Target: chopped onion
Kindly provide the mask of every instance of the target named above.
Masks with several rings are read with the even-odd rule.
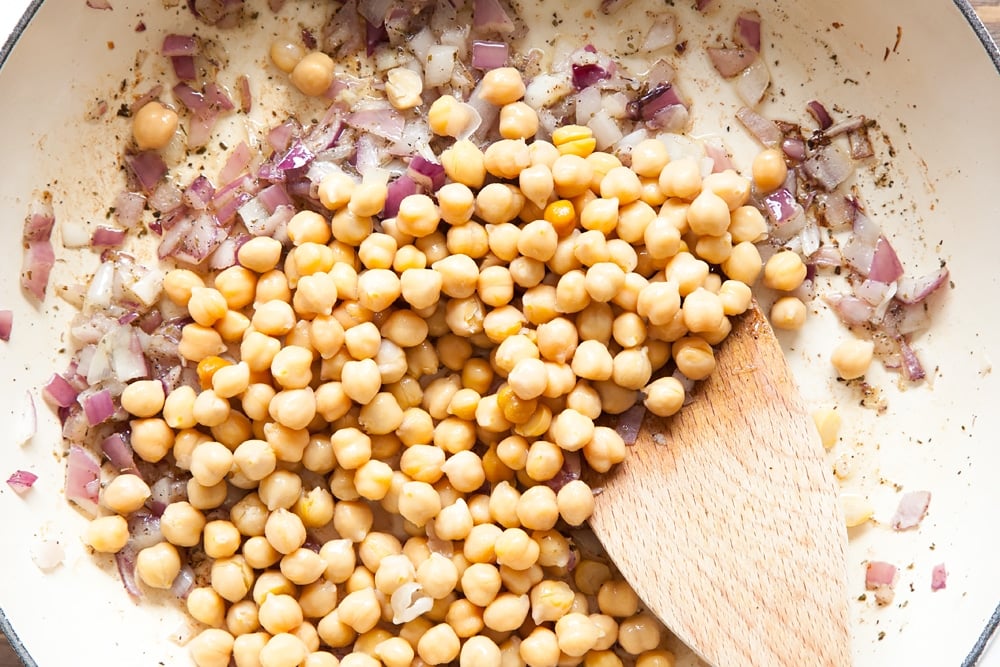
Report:
[[[913,382],[923,379],[927,374],[915,352],[909,344],[905,337],[901,336],[896,339],[903,361],[903,369],[907,379]]]
[[[136,466],[132,449],[124,433],[116,432],[105,438],[102,442],[101,447],[104,454],[115,468],[122,474],[128,473],[138,475],[140,474]]]
[[[199,54],[199,47],[197,39],[192,35],[182,35],[170,33],[166,35],[163,41],[161,49],[161,54],[168,57],[179,56],[193,56]]]
[[[428,50],[428,54],[423,62],[424,72],[424,84],[428,87],[437,87],[442,86],[451,81],[458,57],[458,47],[446,45],[434,45]]]
[[[135,563],[137,551],[134,547],[127,544],[124,548],[115,554],[115,560],[118,571],[124,587],[129,594],[134,598],[141,598],[142,594],[137,582],[135,575]]]
[[[735,76],[751,65],[758,57],[758,52],[745,48],[708,47],[706,51],[713,66],[723,77],[728,78]]]
[[[813,117],[815,119],[821,130],[825,130],[833,124],[833,121],[823,104],[816,100],[812,100],[806,104],[807,110]]]
[[[415,582],[407,582],[398,587],[392,594],[390,598],[390,606],[393,612],[392,622],[397,625],[409,622],[430,611],[434,604],[434,600],[423,592],[422,586]]]
[[[759,13],[754,10],[748,10],[740,13],[736,20],[734,28],[734,38],[739,45],[756,52],[759,52],[761,47],[761,19]]]
[[[97,247],[117,247],[121,246],[125,239],[126,234],[125,230],[109,228],[102,226],[97,226],[91,239],[91,245]]]
[[[872,561],[868,563],[866,571],[866,587],[870,590],[877,588],[879,586],[892,586],[896,576],[897,568],[893,565],[885,562],[877,561]]]
[[[598,150],[605,150],[616,144],[623,138],[620,125],[617,121],[610,116],[606,110],[602,109],[595,113],[586,124],[592,131],[596,142],[596,146]],[[672,109],[685,109],[676,104]]]
[[[471,63],[474,68],[485,70],[497,69],[505,66],[509,55],[509,48],[506,43],[480,40],[476,40],[473,42]]]
[[[672,47],[676,44],[677,38],[677,32],[676,17],[672,14],[666,13],[657,16],[653,18],[653,22],[647,34],[643,43],[643,50],[650,52]]]
[[[50,239],[55,220],[51,199],[47,197],[33,200],[29,206],[29,211],[22,230],[22,239],[24,247],[20,281],[23,289],[40,301],[44,299],[51,270],[55,263],[55,255]]]
[[[89,425],[92,426],[102,423],[108,419],[114,414],[115,408],[109,391],[106,389],[87,395],[84,400],[83,406]]]
[[[473,9],[473,26],[477,31],[486,33],[490,32],[507,33],[514,31],[514,24],[498,0],[474,0]]]
[[[17,421],[14,425],[13,440],[17,445],[24,445],[32,439],[37,431],[37,413],[33,396],[30,391],[26,391],[22,402]]]
[[[874,313],[874,307],[859,297],[847,294],[830,293],[823,295],[823,299],[833,310],[840,320],[849,326],[859,325],[869,322]]]
[[[854,171],[854,167],[849,157],[832,144],[828,144],[815,151],[804,161],[803,167],[807,175],[826,191],[831,192],[848,179]]]
[[[52,539],[38,539],[30,548],[32,562],[42,571],[50,571],[61,565],[65,557],[65,552],[59,541]],[[110,9],[110,5],[106,8]]]
[[[403,137],[404,122],[403,117],[393,109],[388,107],[380,107],[356,111],[347,116],[345,121],[349,126],[391,141],[398,141]],[[304,166],[303,163],[296,166]]]
[[[71,445],[69,451],[67,459],[67,472],[65,488],[66,497],[92,515],[96,516],[99,512],[98,504],[100,485],[100,463],[92,453],[77,445]]]
[[[926,275],[915,277],[903,276],[898,281],[898,288],[895,298],[903,304],[919,304],[943,285],[949,281],[950,273],[945,265],[936,271]]]
[[[904,271],[896,253],[889,242],[884,236],[880,236],[876,243],[868,276],[870,280],[885,283],[892,283],[902,276]]]
[[[0,340],[9,341],[11,336],[13,320],[13,310],[0,310]]]
[[[931,585],[931,591],[937,591],[946,588],[947,580],[947,573],[944,562],[936,565],[932,568]]]
[[[21,470],[17,470],[7,479],[7,483],[15,493],[22,496],[26,494],[32,487],[37,480],[38,476],[28,471]]]
[[[398,212],[401,201],[409,195],[418,193],[418,186],[407,174],[389,183],[386,201],[383,211],[383,214],[386,218],[395,217]]]
[[[859,128],[848,132],[849,150],[851,158],[857,160],[868,158],[874,156],[874,149],[869,138],[866,126],[863,126]]]
[[[637,120],[652,121],[658,113],[671,106],[685,106],[671,83],[661,83],[628,105],[628,111],[631,118]]]
[[[618,416],[617,423],[615,427],[616,432],[620,435],[627,446],[634,445],[641,428],[646,412],[645,406],[641,402],[636,404]]]
[[[573,85],[575,89],[580,90],[594,85],[609,78],[611,73],[603,67],[596,63],[591,63],[581,64],[573,63],[571,67]]]
[[[114,206],[114,214],[116,222],[123,227],[127,229],[133,228],[140,222],[142,214],[146,204],[146,199],[144,195],[136,192],[122,191],[117,195]]]
[[[770,83],[770,72],[763,58],[759,58],[742,71],[735,83],[735,88],[740,99],[748,106],[755,107],[762,99]]]
[[[777,147],[782,142],[782,134],[777,124],[770,120],[763,117],[747,107],[741,107],[736,114],[737,118],[751,133],[756,138],[766,147],[771,148]]]
[[[893,529],[897,531],[909,529],[918,526],[926,514],[931,498],[931,493],[927,491],[912,491],[903,495],[896,510],[890,522]]]
[[[126,156],[126,163],[136,178],[143,191],[148,193],[153,191],[160,180],[167,172],[167,167],[159,153],[155,151],[145,151],[132,155]]]
[[[429,192],[435,192],[445,184],[446,176],[444,168],[441,164],[429,160],[419,155],[414,155],[410,161],[407,168],[407,176],[424,189]]]
[[[105,10],[112,10],[113,8],[108,0],[86,0],[86,6],[94,9]]]
[[[194,571],[190,564],[185,564],[175,578],[171,586],[170,590],[172,594],[181,599],[185,599],[194,587],[196,578]]]
[[[233,150],[219,174],[219,184],[227,184],[231,183],[247,170],[252,158],[250,149],[246,142],[240,142]]]
[[[62,376],[58,374],[53,374],[49,381],[42,390],[43,396],[56,406],[62,408],[68,408],[76,402],[79,391]]]
[[[393,0],[361,0],[358,4],[358,13],[366,19],[370,23],[376,26],[383,25],[390,9],[393,4]]]

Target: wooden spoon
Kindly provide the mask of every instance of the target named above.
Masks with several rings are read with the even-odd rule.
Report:
[[[615,563],[653,613],[702,658],[713,665],[838,666],[851,664],[846,577],[846,530],[838,502],[835,484],[814,425],[798,393],[777,340],[756,304],[738,320],[717,353],[718,370],[693,391],[693,401],[672,418],[662,419],[648,414],[625,462],[604,478],[591,526]]]

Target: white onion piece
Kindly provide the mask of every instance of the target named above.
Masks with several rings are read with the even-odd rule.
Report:
[[[551,106],[574,91],[570,72],[557,73],[541,74],[535,77],[527,84],[524,101],[530,106],[536,109]]]
[[[575,97],[575,103],[576,123],[580,125],[586,125],[602,107],[602,99],[600,91],[596,86],[588,86],[579,92]]]
[[[66,247],[71,248],[77,248],[88,247],[90,244],[90,234],[85,223],[75,219],[69,219],[63,218],[60,222],[60,228],[62,244]]]
[[[621,92],[609,93],[602,98],[602,107],[611,118],[621,119],[627,117],[627,109],[629,101],[628,96]]]
[[[409,39],[408,45],[410,50],[421,62],[425,62],[430,49],[435,45],[435,38],[430,28],[426,27]]]
[[[392,593],[390,600],[390,605],[393,612],[393,623],[399,625],[413,620],[432,609],[434,604],[433,599],[424,593],[421,585],[415,582],[409,582],[403,584]]]
[[[424,83],[426,87],[437,87],[442,86],[450,81],[455,68],[458,51],[457,47],[446,45],[434,45],[428,51],[426,57],[423,61],[424,65]]]
[[[159,299],[162,293],[162,288],[164,276],[163,272],[158,269],[150,269],[145,271],[137,280],[126,285],[127,289],[143,303],[147,307],[154,305]]]
[[[652,17],[653,23],[647,34],[642,46],[642,49],[648,52],[670,47],[675,46],[677,39],[677,34],[676,17],[672,14],[662,14],[658,16]]]
[[[56,540],[42,538],[33,543],[30,549],[31,557],[34,564],[42,571],[50,571],[61,565],[65,557],[65,552],[60,543]]]
[[[770,83],[771,78],[769,70],[763,58],[757,58],[752,64],[741,72],[735,82],[735,89],[741,100],[749,107],[756,107],[760,102]]]
[[[89,286],[85,299],[85,305],[87,310],[105,310],[110,306],[114,281],[115,268],[113,263],[109,262],[103,262],[98,268]]]
[[[602,109],[595,114],[586,124],[593,131],[597,149],[603,151],[619,142],[622,138],[622,133],[619,124]]]
[[[17,420],[14,426],[14,442],[18,445],[25,445],[31,440],[37,431],[37,414],[34,400],[30,391],[26,391],[20,407]]]

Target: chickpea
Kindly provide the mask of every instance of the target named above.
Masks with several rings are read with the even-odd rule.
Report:
[[[516,102],[525,95],[525,85],[519,70],[513,67],[503,67],[486,71],[480,86],[479,98],[497,106],[502,106]]]
[[[756,243],[767,238],[768,234],[767,224],[760,210],[753,206],[742,206],[732,212],[729,231],[735,244],[746,242]]]
[[[367,587],[348,593],[341,601],[336,611],[341,622],[351,627],[355,632],[364,633],[375,627],[381,617],[381,610],[374,587]]]
[[[530,600],[527,594],[517,595],[510,593],[503,593],[498,596],[485,608],[483,616],[486,627],[497,632],[508,632],[518,629],[527,617],[530,607]]]
[[[404,110],[422,105],[423,81],[419,73],[404,67],[397,67],[386,73],[386,96],[395,109]]]
[[[162,542],[140,550],[136,557],[136,574],[143,583],[152,588],[169,589],[180,572],[181,566],[180,556],[175,546],[167,542]]]
[[[488,172],[496,177],[506,179],[517,179],[521,171],[531,165],[530,153],[527,145],[523,139],[503,139],[488,146],[484,152],[485,165]]]
[[[753,179],[758,189],[762,192],[770,192],[784,185],[788,171],[784,157],[781,151],[777,149],[766,149],[757,154],[752,163],[752,171]]]
[[[733,247],[729,256],[721,263],[723,270],[729,278],[751,285],[755,283],[762,269],[762,261],[757,247],[749,241],[743,241]]]
[[[111,480],[102,491],[101,498],[104,505],[113,511],[123,515],[127,515],[141,508],[151,495],[150,487],[137,475],[127,473],[119,475]]]
[[[124,548],[129,538],[128,524],[123,516],[114,515],[95,518],[87,526],[83,535],[83,541],[99,553],[115,553]]]
[[[798,298],[789,296],[780,298],[773,304],[770,313],[770,321],[775,328],[790,330],[798,330],[804,325],[807,314],[806,305]]]
[[[660,642],[661,633],[659,623],[648,612],[634,615],[623,620],[620,624],[618,630],[618,644],[627,652],[633,655],[638,655],[644,652],[656,649]]]
[[[673,415],[680,410],[685,399],[685,390],[680,381],[672,377],[658,378],[646,388],[645,406],[654,414],[665,417]]]
[[[178,116],[176,112],[157,101],[150,101],[142,106],[136,113],[133,119],[133,136],[139,150],[157,150],[166,147],[174,137],[178,126]]]
[[[319,51],[315,51],[305,56],[295,65],[290,74],[291,81],[303,94],[316,97],[323,95],[333,83],[335,70],[334,61],[327,55]]]
[[[298,62],[305,56],[305,52],[302,46],[287,39],[281,38],[277,38],[271,44],[269,50],[269,55],[273,63],[281,70],[289,74]]]
[[[308,654],[308,649],[301,639],[292,633],[281,633],[271,637],[260,651],[260,661],[261,667],[297,667],[302,664]]]
[[[188,645],[188,649],[192,659],[198,667],[225,667],[229,665],[234,646],[234,637],[224,630],[217,628],[206,628],[194,637]]]
[[[800,256],[793,251],[783,250],[771,256],[765,264],[763,282],[768,288],[784,291],[791,291],[797,289],[805,280],[807,273],[807,269]]]
[[[874,351],[874,344],[870,341],[855,339],[847,339],[838,344],[834,349],[831,358],[832,363],[837,372],[838,376],[846,380],[856,379],[863,376],[867,371],[873,359]]]
[[[669,162],[664,166],[659,175],[659,185],[664,194],[668,197],[675,197],[686,200],[692,200],[702,191],[702,179],[699,166],[693,158],[683,158]]]
[[[264,533],[268,541],[279,553],[288,554],[293,552],[304,544],[306,539],[306,531],[301,519],[296,515],[282,507],[271,513],[268,517],[265,526]]]

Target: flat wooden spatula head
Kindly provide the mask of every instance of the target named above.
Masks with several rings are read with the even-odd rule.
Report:
[[[685,643],[712,665],[843,666],[851,663],[846,578],[846,530],[837,499],[836,487],[813,422],[799,395],[781,348],[756,305],[736,322],[732,333],[717,350],[718,369],[693,391],[693,401],[670,419],[648,415],[626,461],[604,479],[591,526],[613,560],[651,610]]]

